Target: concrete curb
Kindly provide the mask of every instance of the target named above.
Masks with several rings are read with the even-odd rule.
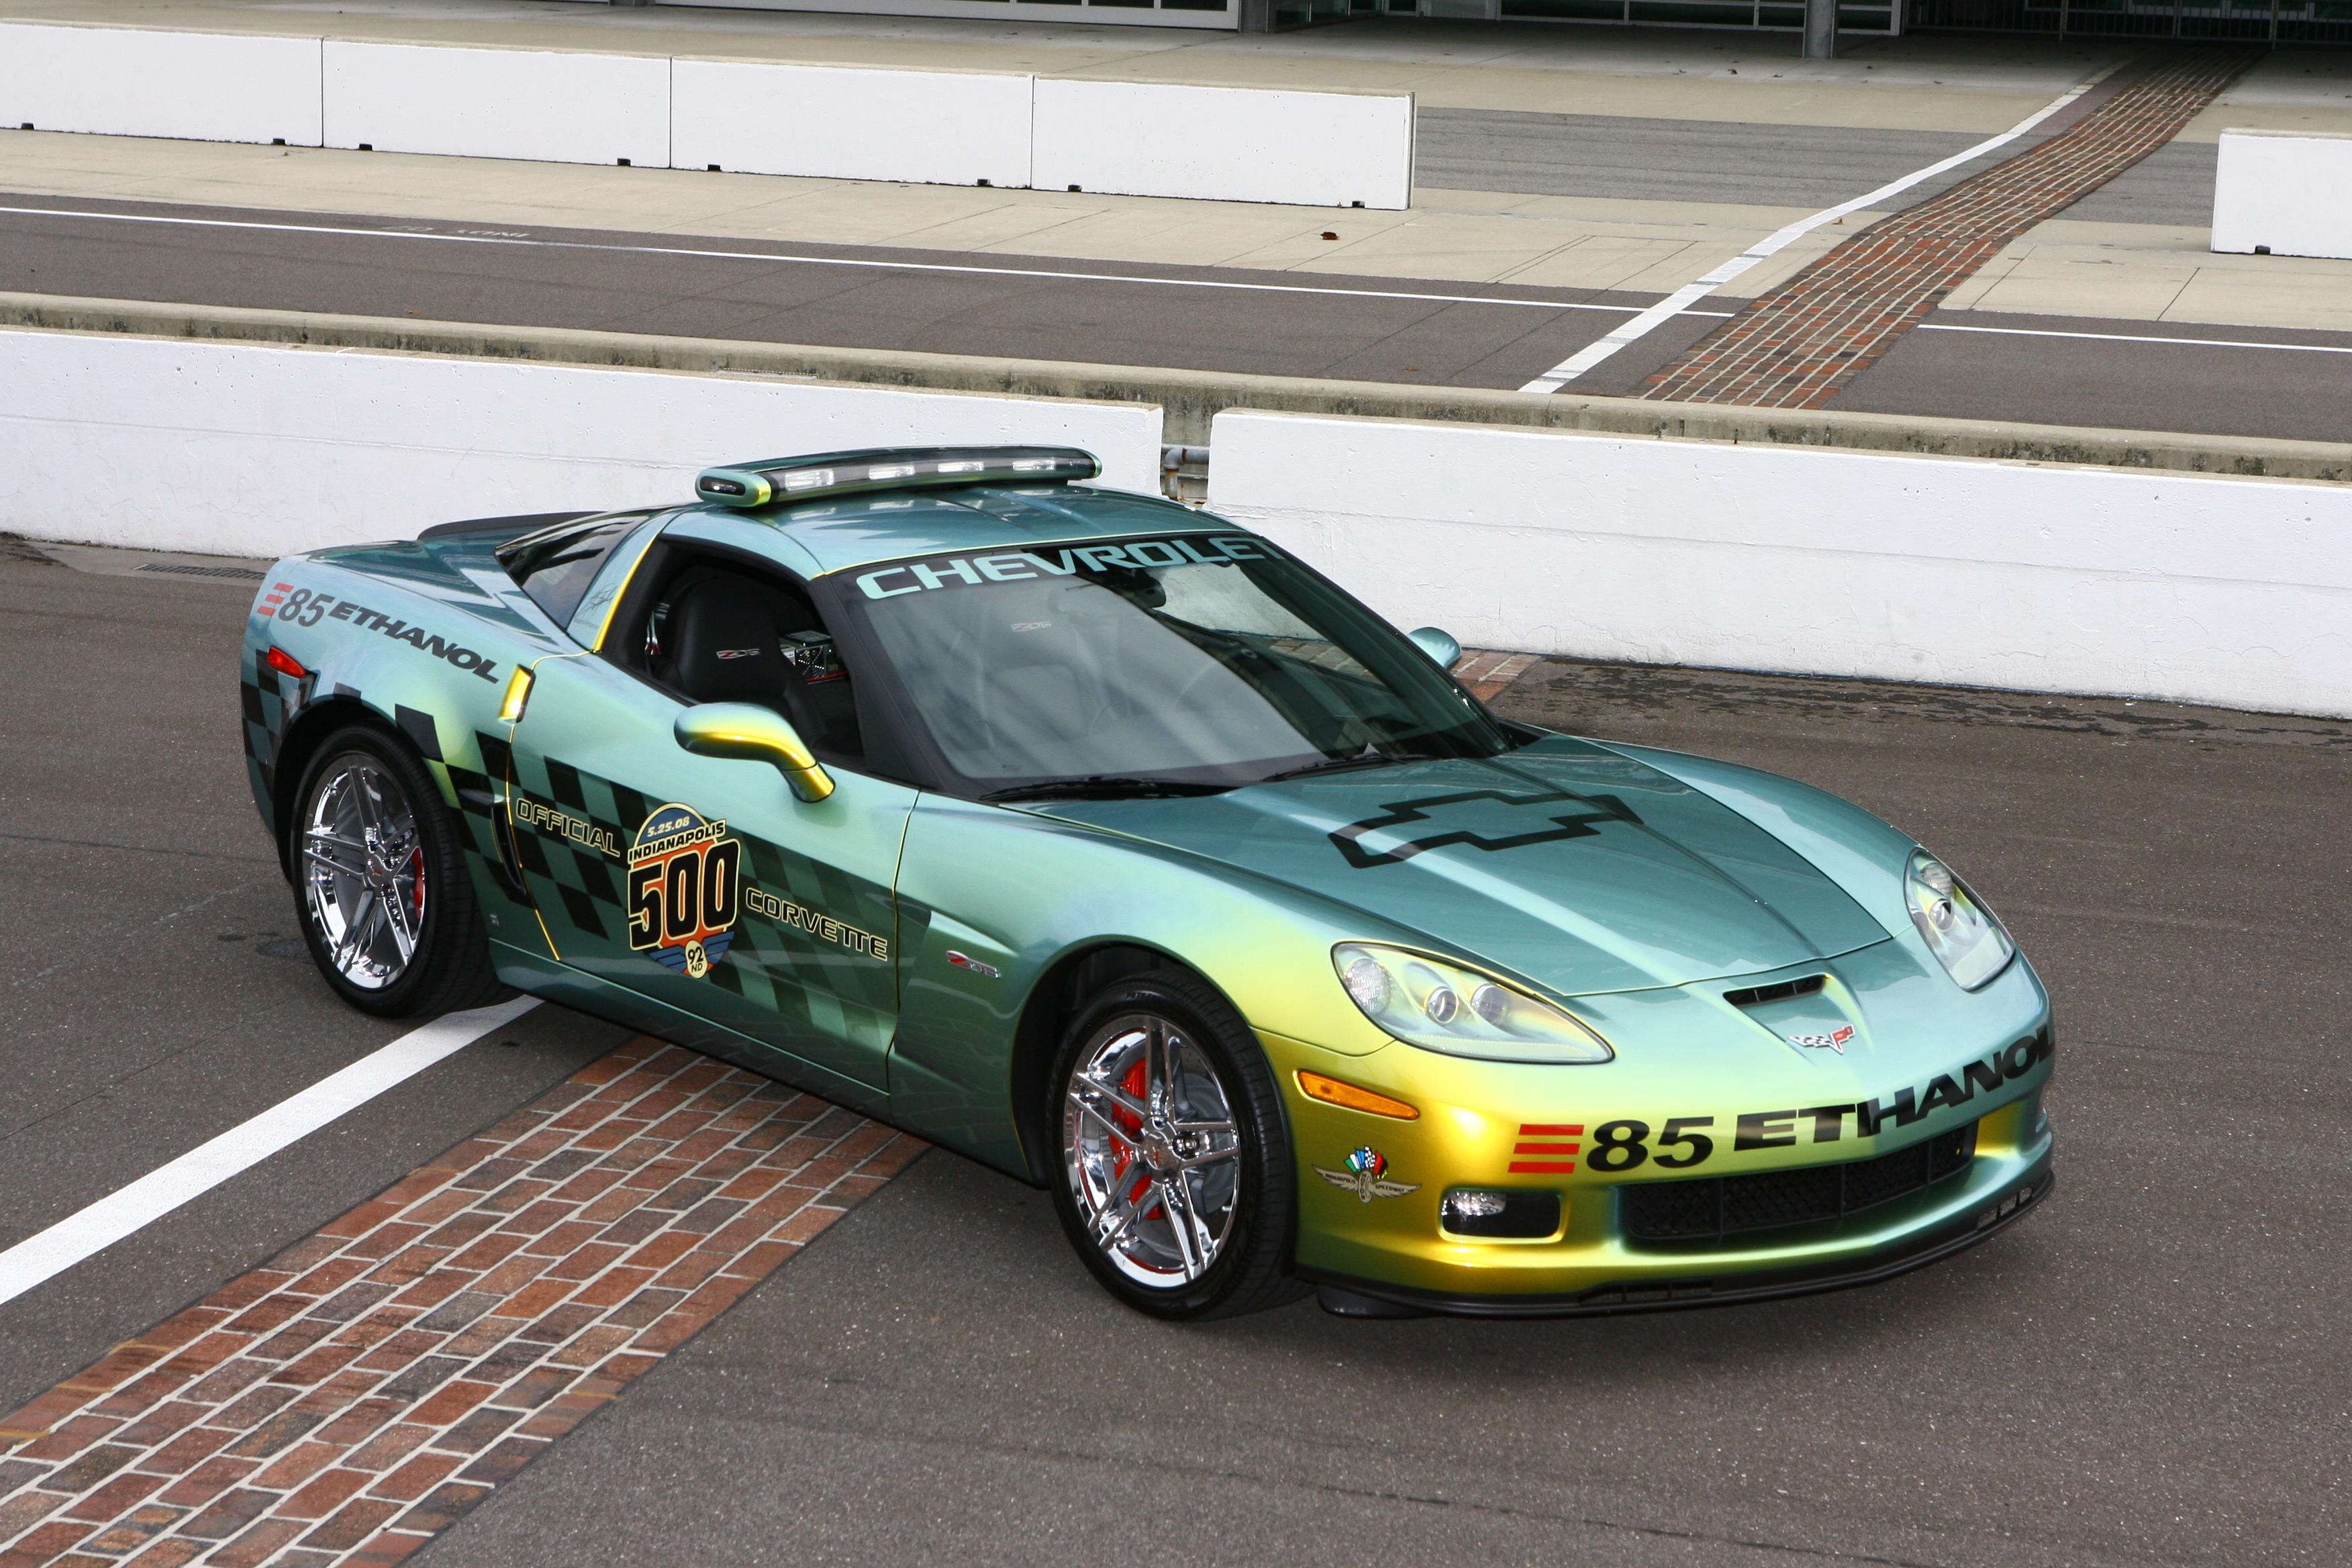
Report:
[[[425,321],[0,292],[0,327],[323,347],[719,374],[784,377],[985,395],[1155,404],[1163,409],[1167,443],[1206,447],[1213,415],[1229,408],[1582,431],[1623,436],[2352,483],[2352,444],[2025,425],[1924,416],[1771,409],[1175,370]]]

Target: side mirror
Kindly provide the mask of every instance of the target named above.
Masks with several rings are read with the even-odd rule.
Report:
[[[766,762],[778,768],[800,801],[820,802],[835,792],[835,784],[789,721],[771,710],[751,703],[720,702],[694,705],[680,712],[674,724],[675,740],[685,751],[702,756]]]
[[[1443,669],[1450,670],[1462,653],[1461,645],[1453,636],[1435,626],[1425,626],[1407,633],[1408,639]]]

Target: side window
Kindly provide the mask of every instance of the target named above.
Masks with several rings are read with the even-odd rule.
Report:
[[[685,702],[748,701],[772,708],[788,719],[821,760],[861,768],[866,754],[852,674],[806,590],[782,574],[753,572],[732,563],[688,558],[673,568],[652,596],[640,626],[629,628],[625,663]]]
[[[571,522],[526,535],[499,548],[497,555],[508,573],[560,626],[568,624],[607,556],[644,519],[643,513]]]

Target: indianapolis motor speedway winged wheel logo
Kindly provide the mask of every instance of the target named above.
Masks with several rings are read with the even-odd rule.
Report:
[[[1348,1155],[1346,1171],[1316,1166],[1317,1173],[1333,1184],[1351,1193],[1361,1202],[1369,1204],[1374,1197],[1398,1197],[1418,1190],[1418,1184],[1405,1184],[1383,1179],[1388,1164],[1384,1154],[1370,1147],[1360,1147]]]

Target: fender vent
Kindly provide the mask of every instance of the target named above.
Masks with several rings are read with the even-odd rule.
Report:
[[[1758,987],[1726,992],[1723,998],[1733,1005],[1744,1008],[1817,994],[1823,989],[1825,976],[1819,974]]]
[[[1925,1190],[1966,1171],[1974,1158],[1977,1127],[1973,1122],[1916,1144],[1869,1160],[1719,1178],[1627,1184],[1620,1187],[1621,1218],[1625,1237],[1633,1242],[1685,1244],[1719,1242],[1728,1236],[1827,1222]]]

